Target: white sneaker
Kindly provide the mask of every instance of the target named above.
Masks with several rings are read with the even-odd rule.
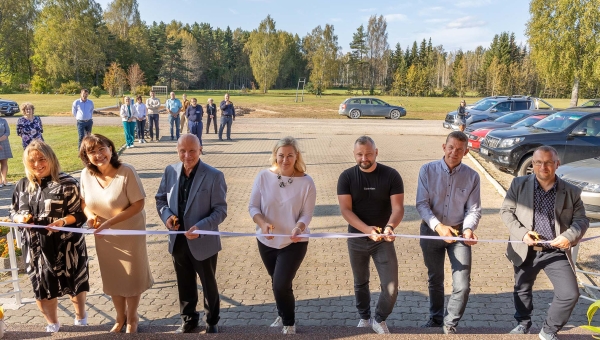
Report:
[[[140,144],[143,143],[141,138],[138,143]]]
[[[296,330],[295,325],[291,326],[283,326],[282,334],[296,334]]]
[[[371,319],[360,319],[360,320],[357,326],[359,328],[371,327]]]
[[[280,316],[278,316],[275,320],[270,326],[271,327],[279,327],[283,326],[282,320]]]
[[[87,320],[87,312],[86,312],[83,319],[77,319],[77,317],[74,318],[74,326],[86,326],[88,325]]]
[[[51,333],[55,333],[59,331],[60,327],[60,322],[53,324],[48,324],[46,328],[46,332]]]
[[[381,334],[390,334],[390,332],[387,326],[385,321],[380,322],[382,323],[377,323],[374,319],[372,322],[372,328],[376,333]]]
[[[134,146],[134,144],[130,145],[130,148],[133,148]]]
[[[127,145],[126,148],[128,149],[132,146]]]

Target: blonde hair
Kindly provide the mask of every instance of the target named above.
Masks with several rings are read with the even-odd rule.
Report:
[[[279,148],[286,146],[292,146],[295,151],[297,156],[296,161],[294,165],[294,171],[301,173],[306,173],[306,165],[303,159],[302,154],[299,148],[297,140],[294,137],[288,136],[279,140],[276,144],[272,151],[272,154],[270,158],[270,162],[273,168],[278,169],[279,167],[277,163],[277,152]]]
[[[24,112],[26,108],[30,107],[32,110],[36,110],[35,109],[33,104],[29,102],[26,102],[21,105],[21,111]]]
[[[50,146],[43,141],[35,138],[26,148],[23,153],[23,162],[25,169],[25,174],[29,181],[27,190],[32,193],[36,190],[37,183],[39,179],[35,176],[32,170],[32,163],[30,160],[30,156],[32,152],[37,151],[47,160],[50,170],[50,174],[52,181],[58,183],[59,181],[59,175],[61,171],[59,162],[54,152]]]

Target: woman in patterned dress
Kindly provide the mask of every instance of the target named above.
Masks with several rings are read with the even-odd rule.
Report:
[[[18,119],[16,126],[17,135],[22,138],[22,144],[24,149],[28,146],[31,141],[35,139],[39,139],[43,141],[43,135],[42,137],[43,129],[42,122],[39,116],[34,116],[34,108],[33,104],[27,102],[21,105],[21,111],[23,112],[23,116]]]
[[[8,138],[10,134],[10,128],[6,120],[0,117],[0,175],[1,173],[0,182],[0,188],[1,188],[9,184],[6,179],[8,170],[8,159],[13,157],[10,145]]]
[[[86,293],[89,289],[88,276],[88,260],[84,234],[67,232],[38,228],[21,228],[23,244],[23,252],[27,258],[27,272],[30,278],[38,307],[47,321],[46,332],[58,332],[60,325],[58,318],[58,297],[69,295],[75,309],[74,325],[87,325],[87,314],[85,310]],[[12,197],[11,214],[13,222],[60,227],[79,227],[86,221],[82,210],[78,183],[73,177],[61,172],[59,163],[53,150],[44,141],[34,139],[24,151],[23,158],[26,176],[16,184]]]

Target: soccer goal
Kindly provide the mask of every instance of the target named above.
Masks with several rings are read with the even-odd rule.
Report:
[[[167,86],[152,86],[152,90],[158,98],[159,97],[163,95],[166,97],[167,97]]]

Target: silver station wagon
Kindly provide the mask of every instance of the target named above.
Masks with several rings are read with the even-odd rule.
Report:
[[[347,116],[348,118],[357,119],[363,116],[366,117],[384,117],[388,119],[398,119],[401,117],[406,116],[406,111],[403,107],[391,105],[379,99],[371,97],[355,97],[346,99],[339,107],[339,114]]]

